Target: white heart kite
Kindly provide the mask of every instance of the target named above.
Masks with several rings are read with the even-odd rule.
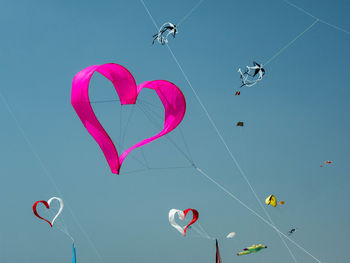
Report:
[[[186,235],[186,232],[189,226],[195,223],[198,219],[199,214],[197,210],[193,209],[187,209],[183,211],[176,209],[171,209],[169,212],[169,221],[172,226],[176,229],[184,236]],[[186,216],[189,211],[192,211],[193,215],[193,217],[191,221],[187,226],[183,227],[182,227],[176,223],[175,218],[175,214],[178,214],[180,220],[184,220]]]

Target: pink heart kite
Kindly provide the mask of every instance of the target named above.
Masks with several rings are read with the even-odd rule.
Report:
[[[71,102],[76,112],[86,129],[99,145],[104,154],[112,173],[119,174],[122,163],[128,154],[134,149],[149,143],[167,134],[177,127],[181,122],[184,116],[186,109],[186,102],[184,96],[178,87],[172,83],[164,80],[147,81],[136,86],[135,80],[130,72],[122,66],[117,64],[110,63],[102,65],[95,65],[85,68],[74,76],[72,85]],[[89,96],[89,83],[94,72],[98,72],[111,81],[120,99],[121,105],[131,104],[135,104],[139,93],[144,88],[153,89],[157,94],[162,102],[165,110],[165,114],[163,130],[156,135],[146,139],[134,145],[125,151],[119,156],[116,148],[111,139],[98,120],[92,108]]]

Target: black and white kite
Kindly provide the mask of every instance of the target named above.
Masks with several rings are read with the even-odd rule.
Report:
[[[153,35],[153,39],[154,37],[152,44],[154,44],[156,40],[157,41],[162,45],[164,45],[168,43],[168,38],[171,34],[172,35],[174,39],[175,37],[178,32],[176,25],[173,24],[169,22],[165,22],[160,28],[157,34]]]
[[[292,235],[296,230],[297,229],[293,228],[292,229],[288,231],[288,235]]]
[[[265,70],[262,66],[262,65],[254,61],[252,67],[246,66],[246,69],[243,73],[240,68],[238,70],[242,83],[241,87],[245,86],[249,87],[253,86],[258,83],[262,79],[265,74]]]

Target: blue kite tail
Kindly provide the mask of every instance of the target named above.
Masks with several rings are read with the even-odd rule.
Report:
[[[76,252],[74,242],[73,244],[73,252],[72,263],[76,263]]]

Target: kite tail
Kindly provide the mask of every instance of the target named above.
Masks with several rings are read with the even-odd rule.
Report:
[[[244,251],[237,253],[237,256],[246,255],[252,253],[249,251]]]
[[[216,238],[216,263],[221,263],[221,259],[219,249],[218,242]]]
[[[72,263],[76,263],[76,252],[74,242],[73,244],[73,252]]]

